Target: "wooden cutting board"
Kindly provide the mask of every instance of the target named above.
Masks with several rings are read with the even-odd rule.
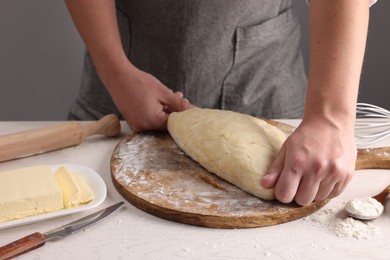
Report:
[[[123,197],[138,208],[159,217],[174,221],[193,225],[216,228],[243,228],[269,226],[292,221],[306,216],[316,211],[325,205],[328,201],[315,202],[308,206],[302,207],[294,203],[288,204],[283,204],[276,201],[268,201],[260,199],[246,192],[210,173],[183,153],[167,132],[151,132],[142,134],[132,134],[123,139],[117,146],[113,152],[111,160],[111,166],[112,180],[116,188]],[[390,168],[389,157],[385,147],[377,150],[369,149],[360,150],[356,169],[371,168]],[[268,121],[288,134],[293,131],[294,127],[274,121]]]

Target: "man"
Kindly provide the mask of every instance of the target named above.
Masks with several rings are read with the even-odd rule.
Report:
[[[370,0],[310,0],[310,70],[308,83],[305,78],[299,47],[300,32],[298,22],[291,8],[292,0],[225,0],[160,0],[152,1],[138,0],[118,1],[116,9],[114,0],[66,0],[68,8],[88,50],[80,95],[70,111],[70,119],[93,119],[112,112],[122,115],[132,129],[137,132],[154,129],[165,129],[168,116],[171,111],[182,111],[193,106],[226,109],[269,118],[290,118],[303,117],[302,123],[286,141],[268,173],[259,184],[268,188],[275,187],[275,196],[279,201],[287,203],[294,200],[301,205],[307,205],[314,201],[335,197],[343,191],[353,174],[356,160],[356,148],[354,140],[354,124],[357,95],[367,33]]]

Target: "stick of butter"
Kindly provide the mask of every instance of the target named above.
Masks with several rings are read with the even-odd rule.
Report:
[[[80,174],[70,172],[64,166],[60,166],[54,174],[49,166],[35,166],[31,167],[1,172],[0,173],[0,222],[16,219],[67,208],[75,207],[81,204],[88,203],[94,199],[94,195],[90,188]]]
[[[64,207],[69,208],[77,206],[81,204],[85,204],[94,199],[94,196],[88,185],[85,182],[82,176],[76,173],[71,173],[66,167],[62,166],[57,169],[55,176],[58,183],[62,190],[63,194],[63,199]]]
[[[63,202],[61,189],[56,180],[49,166],[36,166],[26,168],[1,172],[0,173],[0,222],[21,218],[42,213],[58,210],[63,208]]]

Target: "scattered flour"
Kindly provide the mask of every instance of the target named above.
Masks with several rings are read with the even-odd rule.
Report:
[[[333,233],[340,237],[352,238],[361,239],[368,239],[373,237],[377,234],[379,234],[381,230],[377,227],[371,223],[365,223],[361,221],[354,219],[350,217],[343,220],[341,219],[335,218],[333,224],[330,228]]]
[[[352,214],[353,215],[357,215],[361,216],[365,219],[370,219],[375,218],[382,214],[384,209],[384,206],[375,199],[370,197],[362,197],[364,198],[355,199],[350,201],[346,203],[345,208],[347,212]]]
[[[367,239],[369,239],[381,233],[382,229],[369,222],[363,222],[349,217],[345,219],[337,218],[334,209],[324,209],[305,218],[305,220],[309,220],[315,223],[325,227],[329,232],[341,238]]]

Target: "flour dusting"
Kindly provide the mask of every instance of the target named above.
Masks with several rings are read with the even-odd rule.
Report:
[[[157,205],[192,213],[204,214],[206,209],[207,214],[239,216],[243,214],[254,214],[265,207],[270,207],[260,199],[253,196],[211,174],[202,168],[182,152],[173,141],[168,141],[161,136],[157,135],[143,135],[135,135],[130,139],[120,144],[120,148],[112,161],[114,170],[113,173],[116,180],[124,186],[128,187],[136,196]],[[283,211],[283,209],[277,209]]]

